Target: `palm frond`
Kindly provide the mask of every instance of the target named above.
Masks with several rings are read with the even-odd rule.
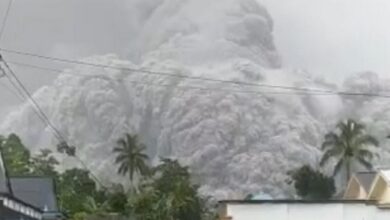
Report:
[[[343,165],[344,164],[344,160],[342,159],[340,159],[337,163],[334,168],[333,175],[334,176],[338,174],[340,172]]]
[[[351,122],[351,127],[353,132],[351,133],[355,134],[359,134],[363,132],[365,128],[365,126],[363,124],[351,119],[349,119],[350,124]]]
[[[367,170],[372,170],[373,167],[371,163],[364,158],[360,157],[357,158],[357,159],[360,164],[364,166]]]
[[[336,127],[340,130],[341,134],[340,135],[341,139],[344,139],[344,141],[354,139],[352,138],[362,134],[364,130],[364,125],[359,123],[352,119],[347,119],[346,121],[342,121],[338,123]]]
[[[127,150],[123,147],[117,147],[113,148],[112,152],[117,153],[121,153],[126,151]]]
[[[359,157],[364,158],[370,161],[376,156],[374,153],[367,149],[361,149],[357,151],[358,158]]]
[[[129,155],[125,155],[121,154],[122,155],[118,155],[115,159],[115,163],[121,163],[127,160],[128,156]]]
[[[360,135],[360,136],[356,138],[356,144],[362,146],[368,146],[366,145],[377,147],[379,146],[379,141],[374,137],[370,135],[366,134],[364,135]]]
[[[379,142],[372,136],[365,133],[365,126],[357,121],[353,119],[348,119],[340,122],[336,126],[337,132],[331,132],[326,135],[323,143],[321,149],[325,152],[320,162],[321,167],[328,162],[332,158],[338,158],[338,161],[334,169],[334,175],[341,171],[343,166],[348,164],[353,161],[358,162],[368,169],[372,169],[371,161],[377,156],[369,147],[373,146],[375,147],[379,146]],[[345,166],[348,170],[348,174],[350,174],[351,170],[350,166]]]
[[[150,158],[143,152],[146,150],[146,146],[141,143],[139,143],[137,135],[126,134],[124,138],[122,138],[117,141],[117,146],[112,151],[117,154],[115,159],[115,163],[119,165],[118,174],[125,175],[129,175],[130,180],[133,180],[133,176],[137,174],[143,174],[148,172],[148,167],[146,161]]]
[[[339,156],[342,152],[343,150],[339,148],[333,148],[328,150],[327,150],[322,157],[320,161],[320,166],[323,166],[328,163],[331,158],[337,156]]]
[[[117,145],[121,147],[117,147],[120,149],[124,149],[122,148],[127,145],[127,143],[126,139],[120,138],[122,139],[118,139],[117,141]]]
[[[321,149],[324,150],[329,147],[333,147],[333,146],[338,144],[339,142],[339,138],[337,134],[333,132],[330,132],[326,134],[324,140],[323,145],[322,143]]]
[[[143,176],[148,176],[151,172],[150,168],[144,163],[140,163],[142,164],[139,164],[139,173]]]
[[[128,145],[137,146],[138,144],[138,136],[136,135],[126,134],[126,138]]]
[[[336,128],[340,129],[342,131],[343,130],[347,130],[347,123],[349,123],[345,121],[341,121],[337,123]]]
[[[118,174],[122,175],[126,175],[129,169],[129,167],[125,164],[121,164],[119,167],[117,173],[118,171]]]
[[[146,154],[142,153],[138,153],[137,156],[137,157],[147,160],[145,159],[149,159],[149,156]]]

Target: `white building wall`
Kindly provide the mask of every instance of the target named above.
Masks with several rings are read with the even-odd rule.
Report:
[[[378,208],[374,205],[356,204],[358,203],[342,204],[319,203],[315,204],[295,203],[286,204],[278,203],[270,203],[266,204],[227,204],[227,213],[229,217],[232,217],[232,220],[386,220],[390,220],[390,209],[382,209]]]
[[[376,219],[374,220],[386,220],[384,219],[389,220],[390,218],[390,210],[388,209],[378,209],[376,212]]]
[[[266,204],[261,205],[255,204],[238,204],[236,205],[229,205],[227,206],[228,210],[227,209],[228,216],[232,216],[234,220],[236,219],[239,220],[258,220],[262,219],[277,220],[286,220],[288,217],[287,204],[278,204],[280,205]]]
[[[295,219],[304,220],[308,219],[315,220],[343,220],[342,217],[343,209],[342,205],[336,204],[292,204],[288,205],[289,208],[288,219],[294,220]]]
[[[343,207],[343,212],[341,218],[341,219],[346,220],[375,220],[374,215],[377,208],[376,206],[370,206],[363,204],[341,204],[339,205]]]

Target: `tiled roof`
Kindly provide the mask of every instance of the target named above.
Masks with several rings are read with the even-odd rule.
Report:
[[[375,178],[377,173],[373,171],[374,172],[359,172],[355,174],[355,175],[359,182],[363,187],[367,193],[369,192],[372,184]]]
[[[38,207],[45,211],[58,211],[53,178],[47,177],[11,177],[10,179],[13,192],[14,196],[37,207]]]

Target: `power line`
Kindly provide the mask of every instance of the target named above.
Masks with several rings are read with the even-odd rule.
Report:
[[[10,77],[9,76],[10,80],[14,79],[17,84],[21,89],[24,94],[31,103],[36,109],[42,117],[42,118],[45,122],[54,132],[57,137],[60,141],[65,141],[65,139],[61,134],[54,126],[51,122],[38,104],[34,99],[30,93],[24,85],[19,79],[17,76],[4,60],[2,60],[4,64],[13,78]],[[8,76],[8,74],[5,75]]]
[[[19,66],[29,67],[30,68],[43,70],[47,71],[60,73],[64,73],[64,70],[57,69],[53,68],[45,67],[37,65],[25,63],[14,61],[7,60],[7,63],[13,64]],[[73,74],[76,75],[82,75],[80,74]]]
[[[175,86],[164,84],[152,84],[149,82],[132,81],[126,80],[128,82],[136,84],[142,84],[150,86],[159,86],[171,88],[188,89],[193,89],[209,91],[231,92],[244,93],[250,93],[262,95],[267,94],[275,94],[298,95],[337,95],[360,96],[366,96],[375,97],[390,98],[390,95],[379,94],[363,93],[359,93],[341,92],[331,91],[332,93],[327,92],[327,93],[312,92],[306,91],[298,90],[299,93],[292,93],[292,91],[284,93],[275,93],[256,91],[229,90],[223,89],[215,89],[202,87],[186,86]],[[3,58],[2,60],[4,64],[10,72],[15,79],[17,83],[22,89],[27,97],[36,107],[39,113],[43,115],[43,119],[49,127],[51,127],[58,137],[59,140],[67,141],[61,134],[54,126],[36,102],[20,80],[4,60]],[[33,68],[60,73],[62,70],[44,67],[36,65],[17,62],[8,62],[13,64]],[[75,157],[83,166],[89,170],[85,163],[81,159],[75,155]],[[105,187],[96,176],[91,172],[91,174],[98,183],[103,187]],[[94,75],[67,73],[68,74],[90,76],[94,76]],[[115,80],[120,82],[123,80],[114,78],[111,80]],[[18,85],[12,84],[17,88]],[[280,86],[272,86],[278,88]],[[7,77],[9,76],[4,73]],[[13,81],[10,79],[11,83]],[[295,88],[294,86],[290,88]],[[3,69],[0,70],[4,71]]]
[[[153,75],[159,75],[178,78],[183,78],[195,80],[209,81],[214,82],[224,83],[238,85],[257,87],[271,88],[275,89],[275,88],[279,89],[300,91],[317,92],[322,93],[326,92],[327,93],[334,93],[330,90],[322,90],[307,88],[296,87],[277,85],[273,85],[253,83],[240,81],[229,80],[225,80],[196,76],[191,76],[169,72],[155,71],[143,69],[139,69],[124,67],[116,67],[118,66],[99,64],[74,60],[48,56],[26,52],[19,51],[1,48],[0,47],[0,51],[26,56],[29,56],[49,60],[56,61],[73,64],[83,65],[104,68],[126,71],[131,72],[138,72]]]
[[[0,31],[0,41],[1,41],[3,34],[5,30],[6,25],[8,18],[9,14],[12,4],[13,0],[9,0],[8,5],[6,10],[5,15],[3,19],[3,20]]]
[[[1,81],[0,80],[0,85],[8,91],[14,95],[19,99],[21,99],[19,100],[23,102],[26,101],[22,98],[24,97],[19,96],[21,95],[19,94],[13,90],[4,83]],[[0,69],[2,72],[3,70],[4,69]]]
[[[12,77],[11,77],[0,66],[1,70],[9,80],[12,84],[18,91],[18,84],[22,91],[22,96],[23,96],[28,99],[33,106],[33,108],[44,123],[52,129],[54,133],[54,135],[60,143],[65,143],[67,146],[67,142],[66,139],[60,132],[53,124],[45,113],[39,105],[34,99],[28,90],[20,80],[4,59],[0,56],[0,60],[5,66],[8,70]],[[84,162],[76,154],[72,155],[89,171],[91,175],[100,186],[105,188],[105,187],[102,183],[97,177],[97,176],[93,174]],[[14,78],[16,82],[16,86],[11,79]]]
[[[2,76],[7,77],[9,82],[10,82],[13,87],[15,88],[16,92],[15,91],[16,96],[21,98],[21,101],[26,101],[27,97],[25,95],[20,89],[17,85],[12,78],[9,77],[6,72],[2,67],[0,64],[0,70],[1,70],[3,74]],[[41,116],[36,112],[34,113],[36,113],[39,118]],[[0,53],[0,61],[2,61],[2,58]]]
[[[19,88],[18,84],[14,81],[12,77],[9,76],[1,66],[0,65],[0,70],[1,70],[4,76],[8,78],[8,80],[15,89],[17,91],[14,93],[22,102],[25,101],[29,101],[31,102],[24,92]],[[45,125],[45,120],[42,116],[33,106],[34,111],[37,116],[42,120]],[[0,61],[4,61],[0,54]]]
[[[266,94],[279,95],[308,95],[311,93],[303,92],[275,92],[266,91],[244,90],[233,90],[217,88],[211,88],[195,86],[177,86],[170,84],[163,84],[147,82],[128,80],[130,79],[118,79],[110,78],[114,81],[122,82],[124,80],[129,83],[137,85],[141,85],[154,86],[172,88],[178,89],[195,90],[210,91],[223,92],[238,93],[257,94],[262,95]],[[7,62],[18,66],[22,66],[30,68],[38,69],[51,72],[62,73],[71,75],[91,77],[99,77],[102,75],[81,74],[69,72],[64,73],[64,71],[62,70],[51,68],[44,67],[36,65],[12,61]],[[327,93],[312,93],[318,95],[332,95]]]
[[[305,88],[274,85],[262,84],[255,84],[261,88],[263,87],[275,89],[284,89],[288,88],[288,92],[261,91],[251,90],[233,90],[217,88],[210,88],[194,86],[174,86],[171,84],[158,84],[149,82],[135,81],[124,79],[129,83],[139,85],[143,85],[164,87],[182,89],[186,89],[208,91],[230,92],[233,93],[243,93],[265,95],[263,94],[278,95],[303,95],[320,96],[333,95],[344,96],[369,97],[390,98],[390,95],[386,94],[370,93],[360,93],[341,91],[324,90]],[[44,67],[37,65],[24,63],[13,61],[9,61],[9,63],[20,66],[48,71],[51,72],[64,73],[64,71],[62,70],[52,68]],[[89,76],[91,77],[100,75],[82,74],[67,72],[65,74],[75,75],[80,76]],[[111,80],[121,81],[121,79],[113,79]]]

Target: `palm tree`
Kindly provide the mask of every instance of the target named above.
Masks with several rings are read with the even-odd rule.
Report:
[[[149,169],[147,165],[148,156],[143,152],[146,150],[146,146],[138,142],[138,137],[135,135],[126,134],[124,138],[122,138],[117,141],[117,146],[112,151],[117,154],[116,158],[115,163],[119,165],[118,174],[124,175],[129,175],[130,180],[133,181],[134,175],[139,174],[143,176],[149,174]]]
[[[349,120],[339,122],[336,127],[339,132],[330,132],[325,135],[325,140],[322,145],[322,149],[324,153],[320,162],[320,165],[323,166],[329,162],[331,158],[336,158],[337,162],[334,169],[334,175],[338,174],[342,170],[340,169],[345,168],[347,181],[349,180],[351,175],[352,163],[356,162],[365,167],[366,169],[371,170],[372,168],[372,161],[376,155],[370,147],[375,147],[379,146],[378,141],[372,136],[365,133],[365,129],[364,125],[357,122],[351,119],[347,119]]]

